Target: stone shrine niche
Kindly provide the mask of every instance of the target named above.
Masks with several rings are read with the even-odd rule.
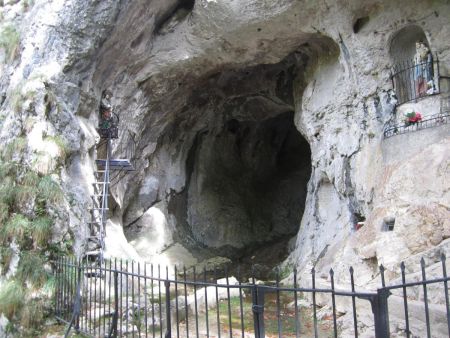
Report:
[[[416,51],[416,41],[423,41],[428,47],[430,46],[428,42],[427,38],[422,28],[416,25],[412,25],[403,28],[396,33],[392,39],[390,45],[390,54],[393,66],[402,62],[415,60],[414,58]]]

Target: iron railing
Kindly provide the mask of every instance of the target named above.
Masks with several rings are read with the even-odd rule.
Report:
[[[441,337],[450,335],[450,310],[446,259],[443,254],[438,261],[442,276],[427,280],[425,260],[421,260],[420,278],[414,275],[411,281],[407,281],[405,264],[401,264],[398,274],[398,282],[388,286],[385,282],[385,270],[383,266],[378,269],[382,285],[375,291],[357,291],[352,267],[349,271],[349,289],[345,290],[335,285],[335,272],[331,269],[328,276],[317,277],[314,268],[309,279],[311,287],[298,286],[298,274],[294,270],[291,285],[282,285],[278,271],[271,284],[260,285],[253,274],[246,283],[237,271],[237,279],[229,277],[226,270],[199,271],[174,268],[169,275],[169,268],[140,263],[117,260],[107,260],[102,267],[90,266],[88,261],[78,261],[72,258],[62,258],[55,262],[56,279],[55,308],[56,318],[63,323],[74,323],[75,330],[91,337],[259,337],[337,337],[363,334],[378,337],[389,337],[392,329],[397,335],[401,330],[406,337]],[[403,314],[400,323],[396,316],[395,328],[391,328],[389,310],[394,310]],[[373,321],[369,326],[359,321],[361,311],[372,315]],[[421,332],[417,332],[417,323],[418,304],[424,318]],[[347,331],[343,332],[343,312],[347,312]],[[389,300],[394,296],[398,303],[389,306]],[[324,302],[329,304],[329,311],[324,313]],[[432,291],[433,305],[430,301],[428,291]],[[346,301],[347,307],[342,309],[342,300]],[[432,272],[438,271],[434,262]],[[441,288],[437,295],[436,287]]]
[[[425,118],[420,121],[412,123],[408,122],[408,123],[395,124],[387,126],[384,131],[384,137],[387,138],[394,136],[418,130],[437,126],[450,123],[450,112],[444,112],[446,113],[441,113],[429,116]]]
[[[439,94],[440,90],[439,75],[439,61],[437,55],[436,55],[429,61],[421,63],[416,63],[412,60],[407,60],[399,63],[392,68],[391,77],[393,87],[397,97],[397,105],[398,105],[430,95]]]

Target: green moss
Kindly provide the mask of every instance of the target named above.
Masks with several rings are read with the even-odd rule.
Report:
[[[8,25],[3,28],[0,32],[0,47],[4,49],[8,62],[13,60],[17,54],[20,40],[20,35],[16,28],[12,25]]]
[[[0,289],[0,313],[3,313],[11,321],[22,307],[25,301],[25,292],[23,286],[18,282],[14,280],[10,280],[4,283]]]

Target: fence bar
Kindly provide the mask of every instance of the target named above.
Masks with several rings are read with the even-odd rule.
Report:
[[[194,289],[194,305],[195,311],[196,337],[199,338],[199,329],[198,316],[197,297],[197,293],[196,274],[196,269],[194,265],[193,269],[193,273]]]
[[[279,281],[279,270],[277,267],[276,274],[276,285],[277,289],[276,294],[276,299],[277,317],[278,334],[279,338],[283,337],[282,336],[282,327],[281,323],[280,306],[280,300]]]
[[[297,288],[297,270],[295,266],[294,271],[294,297],[295,317],[295,326],[296,338],[300,337],[299,336],[300,328],[300,323],[298,305],[298,295],[296,290]]]
[[[359,337],[358,336],[358,326],[357,321],[356,304],[355,297],[356,296],[352,295],[352,306],[353,314],[354,330],[354,334],[355,338]],[[349,272],[350,272],[351,284],[351,288],[353,294],[355,292],[354,275],[354,271],[353,267],[350,267]]]
[[[449,299],[448,288],[448,284],[447,280],[445,280],[444,283],[444,289],[446,305],[447,324],[448,328],[448,333],[450,337],[450,316]],[[447,278],[446,263],[446,257],[444,253],[441,256],[441,258],[443,274],[444,279],[448,279]]]
[[[163,337],[162,322],[162,302],[161,283],[161,268],[159,263],[158,265],[158,300],[159,310],[160,328],[160,336],[161,338]]]
[[[129,328],[129,312],[130,314],[129,307],[129,292],[128,294],[129,286],[129,277],[126,273],[125,278],[125,303],[126,301],[125,308],[125,333],[128,334]],[[126,260],[125,265],[126,272],[130,271],[129,270],[129,264],[128,260]]]
[[[170,283],[167,279],[164,284],[165,284],[165,288],[166,306],[166,323],[167,321],[166,327],[166,331],[165,338],[171,338],[171,318],[170,299]],[[167,271],[167,275],[168,275],[168,271]],[[166,266],[166,271],[167,269],[167,267]]]
[[[427,332],[427,337],[430,338],[431,336],[430,320],[429,316],[429,312],[427,294],[426,278],[425,269],[425,262],[423,258],[422,257],[420,262],[421,266],[422,274],[423,287],[424,297],[425,313]]]
[[[405,270],[405,265],[403,261],[400,266],[401,270],[403,289],[403,300],[404,304],[405,324],[405,330],[407,337],[408,338],[410,337],[409,317],[408,307],[407,296],[407,290],[405,285],[406,281]]]
[[[188,315],[189,315],[188,311],[187,292],[187,285],[186,280],[187,282],[186,275],[186,268],[184,265],[183,269],[184,285],[184,289],[185,311],[186,333],[186,337],[189,337],[189,320]]]
[[[147,312],[148,306],[148,302],[147,279],[147,263],[144,262],[144,277],[145,275],[144,282],[144,297],[145,295],[144,302],[145,306],[144,315],[145,333],[145,337],[148,337],[148,310]]]
[[[123,296],[122,298],[123,290],[123,274],[121,274],[120,277],[120,288],[121,292],[120,303],[120,313],[121,311],[120,320],[120,333],[121,337],[124,333],[123,330]],[[123,271],[123,261],[121,258],[120,263],[120,270]]]
[[[177,282],[178,274],[177,267],[175,264],[174,269],[174,274],[175,284],[174,282],[175,288],[175,302],[176,324],[176,328],[177,338],[179,338],[179,333],[180,335],[179,328],[179,311],[178,292],[178,280]]]
[[[206,329],[206,336],[209,337],[209,325],[208,306],[208,299],[207,290],[207,286],[204,287],[205,303],[205,311]],[[207,279],[206,272],[206,267],[203,268],[203,273],[204,281],[206,284],[206,277]]]
[[[137,263],[138,276],[137,285],[138,289],[137,293],[138,301],[138,337],[141,337],[141,323],[142,325],[141,318],[141,292],[140,287],[141,283],[140,266],[140,262]],[[145,296],[145,289],[144,291],[144,298]]]
[[[240,266],[238,266],[237,275],[239,286],[239,300],[240,310],[241,328],[241,337],[244,338],[245,336],[245,326],[244,321],[243,302],[242,287],[241,281],[240,270]]]
[[[225,266],[224,273],[226,277],[226,282],[227,298],[228,312],[229,330],[230,338],[232,338],[233,333],[232,324],[231,309],[230,290],[229,285],[229,281],[227,269]]]
[[[110,336],[111,337],[115,338],[118,336],[118,332],[117,328],[119,313],[119,297],[118,278],[118,270],[114,271],[114,313],[111,325]],[[115,270],[116,268],[116,264],[117,262],[115,260]]]
[[[154,268],[152,263],[151,265],[151,295],[152,313],[152,337],[155,338],[155,318],[154,313],[155,315],[154,299],[155,301],[154,294],[154,278],[153,280],[154,274]]]
[[[332,303],[333,319],[333,323],[334,337],[337,338],[337,327],[336,308],[335,296],[334,289],[335,291],[334,282],[334,270],[330,268],[330,272],[329,272],[331,280],[331,289]]]
[[[220,323],[220,319],[219,300],[218,292],[217,275],[217,269],[215,265],[214,270],[214,279],[216,284],[215,287],[216,306],[216,310],[217,326],[217,332],[218,338],[221,338],[221,334],[220,327],[221,327]]]
[[[316,303],[316,298],[315,279],[315,268],[313,267],[311,271],[312,279],[312,288],[313,308],[313,317],[314,333],[314,337],[317,338],[318,338],[318,329]]]
[[[380,265],[380,274],[381,278],[382,288],[377,290],[377,294],[371,297],[370,300],[374,316],[375,332],[375,338],[389,338],[390,336],[389,326],[388,303],[388,298],[390,294],[389,290],[385,288],[385,274],[384,276],[385,269],[383,265]]]

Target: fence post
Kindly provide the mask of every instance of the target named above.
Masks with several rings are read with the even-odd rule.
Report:
[[[389,323],[388,298],[390,294],[389,290],[385,289],[386,288],[382,288],[377,290],[377,294],[373,296],[370,300],[374,316],[375,334],[375,338],[390,338]]]
[[[118,288],[118,272],[115,268],[114,273],[114,313],[111,325],[109,337],[116,338],[118,337],[118,331],[117,329],[119,312],[118,303],[119,303]]]
[[[265,338],[264,318],[263,313],[264,315],[264,289],[255,285],[252,289],[252,309],[254,316],[254,320],[255,338]]]
[[[164,283],[165,284],[166,302],[166,312],[167,328],[165,336],[165,338],[170,338],[171,336],[171,316],[170,297],[170,283],[167,279]]]

